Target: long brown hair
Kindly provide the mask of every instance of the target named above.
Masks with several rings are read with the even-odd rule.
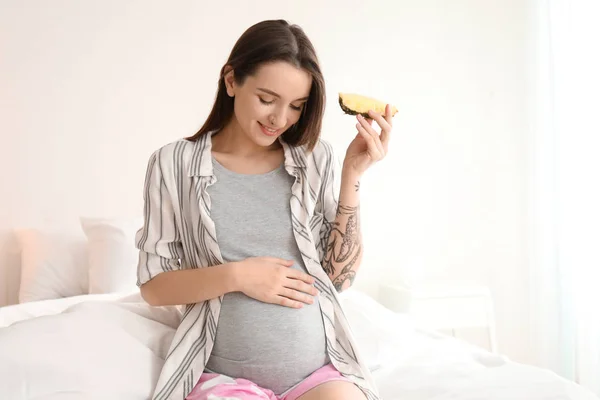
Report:
[[[242,85],[247,77],[253,75],[262,64],[279,61],[284,61],[307,71],[312,77],[312,82],[309,98],[305,105],[300,120],[283,133],[283,140],[290,145],[295,146],[307,145],[308,149],[312,150],[318,141],[320,134],[326,99],[324,79],[319,64],[315,49],[303,30],[299,26],[290,24],[284,20],[266,20],[249,27],[236,42],[225,64],[221,69],[216,97],[211,111],[204,124],[197,133],[187,139],[195,142],[202,135],[212,131],[222,129],[233,116],[234,104],[234,98],[228,96],[224,80],[226,66],[232,66],[236,83]]]

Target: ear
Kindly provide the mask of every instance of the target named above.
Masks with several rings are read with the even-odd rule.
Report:
[[[224,67],[224,83],[226,87],[227,93],[230,97],[234,97],[235,95],[235,86],[234,71],[232,67],[228,65]]]

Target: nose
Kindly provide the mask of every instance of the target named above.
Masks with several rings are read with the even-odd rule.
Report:
[[[285,126],[287,121],[285,108],[278,108],[270,117],[269,121],[272,126],[276,128],[280,128]]]

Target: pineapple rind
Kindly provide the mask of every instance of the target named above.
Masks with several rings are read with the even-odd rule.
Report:
[[[351,115],[355,115],[359,114],[366,118],[370,118],[370,116],[368,114],[368,109],[367,112],[359,112],[345,106],[345,105],[342,98],[340,96],[339,101],[340,106],[344,113]]]

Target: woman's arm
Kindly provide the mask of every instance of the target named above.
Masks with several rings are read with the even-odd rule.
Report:
[[[287,260],[274,257],[252,257],[243,260],[209,267],[177,270],[159,273],[152,279],[141,286],[141,294],[145,301],[151,305],[158,306],[192,304],[216,298],[231,292],[242,292],[248,296],[260,301],[293,308],[301,308],[305,304],[312,304],[317,293],[313,286],[314,280],[310,275],[290,267],[294,264],[294,260]]]
[[[360,177],[344,167],[342,172],[340,193],[336,216],[327,243],[327,247],[323,262],[323,267],[339,293],[352,285],[362,260],[363,248],[360,227],[359,198]]]
[[[371,110],[367,119],[358,114],[356,127],[359,132],[347,149],[341,173],[341,183],[335,218],[333,220],[322,265],[339,293],[352,285],[362,260],[363,248],[360,226],[359,199],[360,180],[364,172],[375,163],[381,160],[387,155],[390,136],[392,129],[392,114],[390,105],[386,105],[384,116]],[[335,163],[330,162],[333,157],[329,157],[330,161],[329,185],[334,180],[332,177]],[[372,126],[373,119],[380,126],[381,131],[377,132]],[[327,207],[331,211],[335,202],[331,198]]]
[[[196,303],[215,298],[230,292],[237,291],[237,286],[234,271],[235,270],[233,262],[207,268],[182,269],[160,273],[152,279],[141,286],[140,290],[143,298],[149,305],[158,306],[181,305]]]

